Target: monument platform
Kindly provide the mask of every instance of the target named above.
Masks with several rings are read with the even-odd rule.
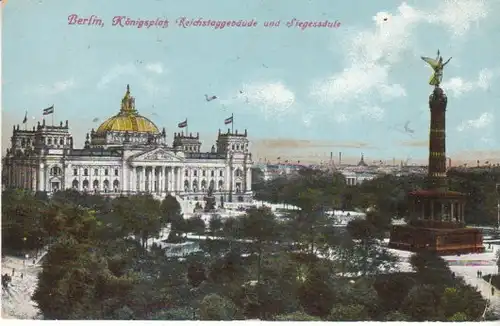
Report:
[[[434,252],[439,255],[478,253],[484,252],[483,239],[481,230],[473,228],[467,228],[462,225],[450,225],[450,223],[443,222],[442,224],[437,221],[418,221],[421,222],[431,222],[427,228],[425,225],[394,225],[391,231],[389,246],[391,248],[416,252],[426,251],[427,252]]]
[[[441,255],[475,253],[484,251],[482,230],[473,228],[466,228],[464,220],[464,210],[466,198],[465,194],[459,192],[444,190],[420,190],[409,193],[409,212],[410,222],[406,225],[401,225],[393,226],[391,233],[389,245],[390,248],[412,251],[430,251]]]

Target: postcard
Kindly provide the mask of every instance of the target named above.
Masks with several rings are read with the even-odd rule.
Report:
[[[1,0],[2,38],[1,101],[2,115],[2,319],[54,320],[271,321],[403,322],[450,321],[478,322],[500,320],[500,130],[498,124],[500,73],[497,44],[499,3],[485,0],[418,0],[343,1],[148,0]]]

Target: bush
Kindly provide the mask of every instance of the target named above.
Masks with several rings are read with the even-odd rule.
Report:
[[[312,316],[300,311],[288,314],[284,314],[275,316],[274,320],[277,321],[320,321],[322,320],[318,317]]]
[[[407,315],[399,311],[394,311],[390,312],[385,316],[384,321],[410,321],[410,317]]]
[[[216,294],[212,294],[205,296],[200,305],[199,312],[201,320],[233,320],[233,319],[237,312],[237,310],[233,302],[226,298],[220,296]]]
[[[333,321],[365,321],[369,320],[368,310],[364,306],[357,304],[350,305],[336,304],[332,309],[328,317],[328,320]]]

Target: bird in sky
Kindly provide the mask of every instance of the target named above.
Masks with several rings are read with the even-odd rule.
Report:
[[[92,122],[98,122],[99,121],[99,117],[98,119],[97,117],[93,119]]]
[[[217,96],[214,95],[209,97],[206,93],[205,95],[205,98],[207,102],[209,102],[213,100],[217,99]]]
[[[404,126],[405,133],[406,132],[412,134],[414,133],[414,130],[409,128],[410,121],[407,121]]]

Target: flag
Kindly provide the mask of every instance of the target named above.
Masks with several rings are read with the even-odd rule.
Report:
[[[26,110],[25,116],[22,123],[25,124],[26,124],[28,120],[27,116],[27,112]]]
[[[224,120],[224,124],[232,124],[233,122],[233,114],[231,117],[227,118]]]
[[[185,121],[178,123],[178,128],[183,128],[187,127],[188,124],[187,119]]]
[[[51,105],[53,106],[47,108],[43,110],[43,115],[47,115],[55,113],[54,112],[54,105]]]

